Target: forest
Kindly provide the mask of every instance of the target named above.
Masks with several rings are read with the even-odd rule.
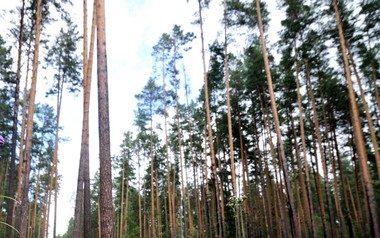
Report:
[[[174,22],[171,30],[163,33],[150,50],[154,63],[149,79],[125,79],[147,81],[134,97],[136,105],[132,125],[126,128],[117,154],[110,155],[110,128],[113,123],[110,111],[107,67],[113,62],[107,61],[105,0],[83,1],[83,29],[78,29],[79,22],[74,22],[68,7],[74,4],[69,0],[19,0],[17,7],[10,12],[0,12],[2,23],[11,14],[17,19],[11,22],[7,31],[0,34],[0,172],[0,237],[40,238],[123,237],[151,238],[272,237],[380,237],[380,93],[380,0],[276,0],[277,7],[284,15],[276,43],[269,45],[270,10],[266,0],[223,0],[218,3],[221,8],[219,36],[208,43],[204,37],[211,0],[190,0],[197,5],[193,23],[199,32],[190,32]],[[57,232],[60,189],[65,182],[61,175],[59,145],[68,139],[61,136],[63,129],[60,123],[62,99],[83,94],[75,109],[82,117],[80,153],[73,160],[80,168],[72,173],[77,179],[72,216],[63,235]],[[201,62],[202,88],[191,97],[191,77],[185,60],[195,43],[200,49],[197,61]],[[90,177],[90,121],[98,121],[99,154],[92,153],[100,168]],[[90,116],[91,83],[96,85],[98,119]],[[55,36],[47,33],[51,24],[60,24]],[[45,80],[48,88],[45,92],[38,88],[37,80]],[[46,101],[37,100],[40,93],[46,94]],[[40,76],[45,69],[52,73],[47,76]]]

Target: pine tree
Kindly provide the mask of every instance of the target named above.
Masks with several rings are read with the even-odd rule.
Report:
[[[101,215],[100,219],[101,223],[101,233],[102,237],[113,237],[114,232],[112,195],[112,170],[111,166],[110,143],[109,106],[108,95],[107,61],[106,38],[105,13],[105,0],[97,0],[96,9],[97,42],[97,64],[98,86],[98,92],[99,142],[100,172],[100,209]]]

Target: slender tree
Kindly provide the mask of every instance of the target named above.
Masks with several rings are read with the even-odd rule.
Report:
[[[23,0],[22,5],[20,11],[20,20],[18,42],[17,65],[16,80],[14,96],[13,126],[12,131],[12,139],[11,158],[9,166],[8,177],[8,197],[15,197],[16,180],[15,174],[16,149],[17,145],[17,140],[18,132],[17,134],[18,125],[19,103],[19,93],[21,77],[21,64],[23,40],[24,23],[25,9],[25,0]],[[7,199],[7,218],[6,220],[7,224],[13,224],[14,210],[14,199]],[[13,231],[9,225],[6,229],[6,236],[11,237]]]
[[[89,116],[90,96],[92,76],[92,68],[94,45],[96,18],[96,9],[95,5],[96,1],[94,1],[92,23],[90,42],[90,50],[88,55],[87,22],[87,1],[84,0],[83,5],[83,13],[84,17],[83,22],[84,31],[83,44],[83,106],[83,114],[82,137],[79,167],[77,188],[74,218],[73,237],[78,238],[81,234],[81,230],[82,206],[84,210],[83,215],[84,222],[83,224],[84,236],[91,237],[91,222],[90,218],[91,208],[90,197],[89,152]]]
[[[283,146],[282,138],[278,116],[277,111],[277,107],[275,99],[273,87],[271,74],[269,65],[265,40],[262,21],[261,16],[260,4],[260,0],[256,0],[256,6],[258,23],[259,27],[261,44],[263,53],[263,56],[267,78],[268,86],[270,94],[271,104],[274,121],[278,147],[279,153],[279,159],[283,166],[282,169],[285,182],[285,187],[289,203],[289,211],[292,224],[292,231],[293,237],[300,237],[299,228],[297,222],[297,213],[295,208],[293,194],[291,186],[289,179],[289,175],[288,170],[286,164],[286,159]]]
[[[219,182],[217,172],[217,167],[215,155],[214,144],[214,140],[213,136],[211,118],[209,97],[208,80],[206,66],[205,44],[204,35],[202,11],[205,6],[208,6],[208,1],[204,1],[198,0],[198,9],[200,32],[201,43],[202,55],[203,69],[204,89],[204,93],[205,105],[204,105],[206,113],[206,128],[208,141],[208,145],[210,154],[211,161],[212,177],[215,190],[216,206],[217,215],[216,216],[218,227],[217,233],[216,234],[220,237],[224,237],[223,230],[224,222],[222,219],[223,216],[220,201],[221,196],[219,188]]]
[[[22,158],[23,162],[22,175],[22,192],[20,204],[18,212],[19,221],[16,227],[20,233],[17,235],[22,238],[26,237],[27,231],[27,220],[28,204],[29,178],[31,162],[32,135],[33,133],[33,119],[35,106],[35,102],[37,83],[38,64],[39,56],[39,50],[41,30],[42,8],[42,0],[37,0],[36,11],[36,20],[35,43],[34,49],[33,64],[32,79],[30,91],[28,112],[27,127],[25,150],[24,157]]]
[[[56,111],[57,117],[54,148],[53,167],[53,173],[51,177],[49,186],[52,191],[54,189],[55,195],[55,211],[57,207],[58,183],[58,151],[60,119],[64,88],[71,92],[77,92],[80,86],[79,71],[81,66],[79,62],[78,57],[76,54],[76,43],[79,39],[78,33],[76,30],[76,26],[67,18],[67,29],[61,29],[53,46],[49,50],[45,59],[48,65],[52,67],[55,71],[53,84],[51,88],[48,92],[48,95],[56,95]],[[56,224],[56,212],[54,213],[54,218],[53,235],[55,238]],[[49,201],[51,201],[51,196],[52,192],[49,192]]]

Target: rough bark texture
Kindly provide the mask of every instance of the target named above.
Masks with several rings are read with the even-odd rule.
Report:
[[[100,220],[101,224],[101,233],[104,238],[113,237],[113,214],[112,191],[112,178],[110,148],[110,136],[109,113],[108,83],[107,74],[106,36],[105,11],[105,0],[97,0],[96,4],[97,34],[97,60],[98,68],[97,66],[98,86],[98,109],[99,131],[99,146],[100,168],[100,208],[101,216]]]

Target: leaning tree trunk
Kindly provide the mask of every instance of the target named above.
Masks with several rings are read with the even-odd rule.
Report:
[[[99,147],[100,169],[100,196],[101,226],[100,228],[102,237],[107,238],[112,238],[114,233],[112,194],[112,171],[110,149],[110,136],[109,113],[108,85],[107,72],[106,38],[105,9],[105,0],[96,0],[97,2],[96,6],[97,32],[97,59],[98,91],[98,109],[99,131]]]
[[[360,117],[359,116],[358,106],[356,102],[356,98],[351,78],[351,74],[348,60],[344,34],[339,10],[337,0],[333,0],[333,4],[335,12],[336,21],[339,34],[341,52],[342,54],[344,66],[344,70],[347,83],[350,105],[351,119],[353,127],[355,141],[361,172],[362,178],[364,183],[364,187],[366,192],[366,199],[368,204],[368,208],[370,215],[370,223],[371,230],[373,237],[379,238],[380,234],[378,218],[375,196],[371,179],[367,162],[368,161],[366,151]]]
[[[368,126],[373,147],[376,164],[377,172],[379,180],[380,178],[380,155],[378,146],[378,142],[376,136],[375,128],[371,116],[368,104],[365,97],[365,93],[362,86],[361,81],[361,79],[358,72],[357,71],[355,62],[352,54],[347,41],[346,42],[349,59],[352,65],[354,73],[357,79],[357,85],[358,85],[362,101],[362,105],[363,105],[366,117],[368,124]],[[376,86],[373,88],[377,88],[377,84]]]
[[[260,34],[260,37],[266,74],[267,76],[268,87],[270,95],[272,110],[275,126],[275,131],[276,131],[279,154],[279,159],[283,166],[283,174],[285,182],[285,187],[288,198],[289,205],[289,209],[292,226],[293,237],[300,237],[299,228],[297,222],[297,215],[294,203],[294,200],[292,192],[292,188],[289,179],[288,168],[287,170],[286,159],[282,139],[279,120],[277,111],[277,107],[275,99],[272,81],[270,69],[267,52],[264,35],[263,29],[263,25],[261,15],[260,4],[260,0],[256,0],[257,15]]]

